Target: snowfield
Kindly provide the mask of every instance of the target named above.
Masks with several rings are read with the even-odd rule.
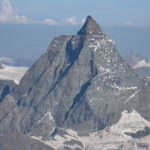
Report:
[[[100,131],[89,134],[89,136],[79,136],[77,132],[71,129],[68,129],[64,131],[68,134],[62,135],[55,135],[54,139],[49,141],[47,139],[46,141],[41,138],[43,137],[39,137],[31,136],[32,139],[34,139],[38,140],[55,149],[58,150],[64,149],[64,147],[67,147],[71,149],[93,150],[101,150],[99,149],[108,150],[114,150],[122,148],[122,149],[127,150],[136,150],[149,149],[148,145],[150,144],[150,135],[142,137],[143,138],[131,138],[133,137],[127,135],[126,132],[135,133],[140,130],[142,130],[146,127],[150,127],[150,122],[144,119],[137,111],[133,110],[133,111],[129,113],[129,112],[125,110],[126,111],[122,112],[122,116],[118,122],[110,127],[105,129],[105,130]],[[66,144],[72,141],[76,142],[74,143]],[[83,144],[78,144],[78,143],[82,143]],[[141,143],[141,147],[140,149],[140,145]]]
[[[12,80],[17,84],[19,84],[20,81],[23,76],[27,70],[29,68],[25,67],[17,67],[11,66],[3,65],[3,67],[4,68],[0,69],[0,79],[3,80]]]

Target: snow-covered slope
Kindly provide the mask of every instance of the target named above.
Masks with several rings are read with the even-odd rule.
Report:
[[[19,82],[23,75],[24,75],[28,68],[26,67],[17,67],[11,66],[3,65],[3,67],[4,68],[0,69],[0,79],[7,80],[12,80],[17,84],[19,84]]]
[[[66,149],[73,149],[94,150],[99,150],[103,147],[103,150],[114,150],[118,149],[129,150],[129,149],[136,150],[149,149],[148,144],[150,144],[150,135],[146,135],[140,138],[134,138],[129,135],[125,134],[128,133],[135,133],[139,131],[145,130],[145,127],[150,127],[150,122],[149,122],[142,117],[140,115],[137,111],[134,110],[130,113],[127,111],[122,112],[122,116],[118,122],[110,127],[111,128],[106,128],[105,130],[92,133],[87,136],[79,136],[77,132],[71,129],[67,129],[67,130],[60,129],[61,131],[59,135],[59,133],[54,136],[54,139],[45,141],[40,137],[33,137],[33,136],[30,138],[38,140],[52,147],[57,150]]]

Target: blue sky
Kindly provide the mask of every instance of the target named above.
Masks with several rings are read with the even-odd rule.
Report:
[[[150,25],[150,0],[9,0],[10,1],[10,5],[11,5],[15,13],[15,15],[21,16],[25,16],[29,21],[30,19],[30,23],[47,23],[52,24],[56,23],[61,24],[78,24],[82,22],[84,18],[88,15],[92,15],[98,22],[104,25],[120,25],[141,26],[146,26]],[[7,0],[0,0],[1,4],[5,1],[9,1]],[[52,19],[50,20],[47,19]],[[53,22],[50,21],[55,21]]]

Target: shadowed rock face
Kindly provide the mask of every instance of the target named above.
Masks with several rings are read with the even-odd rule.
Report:
[[[146,127],[142,130],[140,130],[135,133],[125,133],[128,135],[134,138],[140,138],[150,135],[150,128],[148,127]]]
[[[142,116],[149,120],[150,120],[150,94],[150,85],[144,83],[133,71],[129,66],[124,59],[121,58],[116,48],[113,40],[109,39],[92,17],[89,16],[80,31],[75,36],[68,36],[64,35],[54,38],[47,50],[26,73],[17,87],[13,92],[6,97],[8,99],[13,99],[16,103],[11,111],[3,116],[0,121],[0,130],[2,133],[13,132],[15,131],[30,135],[39,136],[46,138],[52,135],[56,127],[67,128],[71,128],[83,134],[87,134],[92,131],[100,130],[117,122],[120,118],[122,111],[126,110],[130,111],[133,109],[137,110]]]
[[[2,102],[5,96],[10,92],[17,86],[14,82],[15,81],[7,80],[0,80],[0,102]]]

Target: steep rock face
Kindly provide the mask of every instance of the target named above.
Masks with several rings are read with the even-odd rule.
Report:
[[[17,85],[13,82],[15,81],[7,80],[0,80],[0,119],[3,118],[4,115],[12,109],[15,104],[15,102],[16,101],[12,100],[11,96],[8,96],[9,93],[13,91],[11,90],[14,90]]]
[[[0,102],[2,102],[3,98],[16,87],[16,83],[15,85],[14,81],[8,80],[0,80]]]
[[[93,131],[102,129],[115,123],[120,119],[122,113],[125,109],[130,112],[133,108],[142,114],[142,116],[149,120],[150,120],[150,103],[149,94],[150,86],[139,78],[133,71],[123,58],[121,58],[115,46],[114,41],[108,38],[96,22],[89,16],[80,31],[74,36],[65,36],[65,35],[54,38],[54,39],[48,48],[47,52],[39,58],[36,62],[25,74],[17,88],[9,95],[16,103],[14,107],[10,112],[5,114],[0,121],[0,130],[2,133],[15,131],[34,136],[39,136],[46,139],[52,135],[56,127],[67,128],[71,128],[83,134],[87,134]]]

